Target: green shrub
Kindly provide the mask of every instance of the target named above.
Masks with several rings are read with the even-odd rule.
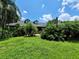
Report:
[[[79,38],[79,22],[71,21],[67,22],[69,21],[61,23],[58,25],[51,23],[53,22],[48,22],[48,23],[45,29],[41,34],[41,38],[49,40],[60,41],[68,40],[72,40],[73,38],[77,39],[75,38]]]
[[[64,31],[65,29],[64,34],[65,34],[67,39],[76,38],[74,39],[79,38],[79,22],[72,21],[74,22],[67,22],[63,23],[65,24]]]
[[[37,28],[33,23],[29,22],[28,24],[27,22],[24,26],[25,35],[28,36],[34,36],[36,34],[37,30]]]
[[[19,29],[15,29],[17,30],[13,32],[13,36],[15,37],[20,36],[24,36],[25,34],[24,28],[22,27],[17,28]]]
[[[49,40],[59,41],[62,40],[63,42],[64,38],[62,37],[64,37],[63,32],[64,31],[60,29],[62,29],[61,25],[60,27],[55,24],[54,24],[51,22],[49,22],[46,27],[45,29],[41,34],[41,38]]]
[[[41,33],[41,38],[46,39],[47,39],[48,34],[47,33],[44,29]]]
[[[30,22],[27,23],[22,26],[17,27],[19,26],[17,24],[16,29],[13,33],[14,38],[15,37],[20,36],[34,36],[35,35],[37,31],[37,27],[33,24]]]

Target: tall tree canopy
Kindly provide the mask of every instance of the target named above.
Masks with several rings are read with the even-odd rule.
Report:
[[[7,35],[5,35],[5,30],[6,24],[17,22],[20,18],[20,14],[19,10],[15,4],[16,3],[12,0],[0,0],[0,27],[2,27],[2,34],[1,38],[3,38]]]
[[[0,23],[4,23],[4,21],[6,25],[6,23],[10,23],[17,22],[17,21],[20,17],[19,18],[20,14],[19,10],[15,4],[12,0],[0,0],[0,17],[1,15],[0,19]]]

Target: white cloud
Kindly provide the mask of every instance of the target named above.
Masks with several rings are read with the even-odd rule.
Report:
[[[42,4],[42,8],[45,8],[45,4]]]
[[[79,16],[76,15],[72,16],[68,13],[65,12],[66,5],[67,6],[68,6],[72,8],[72,9],[76,9],[79,10],[79,0],[63,0],[62,3],[62,8],[58,8],[60,9],[58,10],[60,13],[59,20],[64,21],[69,21],[67,20],[71,21],[76,19],[79,20]]]
[[[70,20],[71,16],[67,13],[63,13],[59,16],[59,20],[63,21],[67,21]]]
[[[75,8],[79,10],[79,0],[63,0],[62,2],[62,6],[66,7],[65,6],[67,5],[71,7],[73,10]]]
[[[63,0],[62,5],[64,6],[68,4],[67,0]]]
[[[72,8],[74,8],[78,10],[79,10],[79,3],[75,4]]]
[[[39,19],[45,21],[46,22],[53,19],[52,15],[50,14],[45,14]]]
[[[68,21],[79,20],[79,16],[75,15],[76,16],[71,16],[71,15],[67,13],[63,13],[59,16],[59,20],[64,21]]]
[[[68,4],[67,0],[63,0],[62,3],[62,7],[58,9],[60,10],[58,10],[61,14],[65,12],[66,5],[68,5]]]
[[[59,8],[58,12],[63,13],[65,12],[65,6],[61,7],[63,8]]]
[[[27,14],[28,12],[25,10],[23,10],[23,13]]]
[[[76,16],[71,17],[72,20],[79,20],[79,16],[75,15]]]
[[[70,4],[72,4],[76,2],[77,4],[79,1],[79,0],[63,0],[62,5],[65,5],[63,6]]]

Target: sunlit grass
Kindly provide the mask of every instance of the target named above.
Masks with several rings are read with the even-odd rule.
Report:
[[[38,37],[18,37],[14,38],[10,38],[9,40],[1,41],[0,44],[0,59],[79,59],[79,43],[75,43],[65,42],[61,42],[49,41],[43,40]]]

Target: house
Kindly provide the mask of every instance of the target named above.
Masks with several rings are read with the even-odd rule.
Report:
[[[38,31],[42,31],[46,26],[46,23],[42,23],[40,22],[34,25],[38,28]],[[15,27],[18,23],[21,27],[22,26],[25,24],[24,21],[18,21],[17,23],[13,23],[5,24],[10,27]]]
[[[25,25],[24,24],[24,22],[22,21],[18,21],[15,23],[10,23],[5,25],[12,27],[16,27],[14,26],[18,24],[21,26]]]
[[[34,24],[37,26],[38,30],[38,31],[42,31],[46,26],[46,23],[37,23],[39,24]]]

